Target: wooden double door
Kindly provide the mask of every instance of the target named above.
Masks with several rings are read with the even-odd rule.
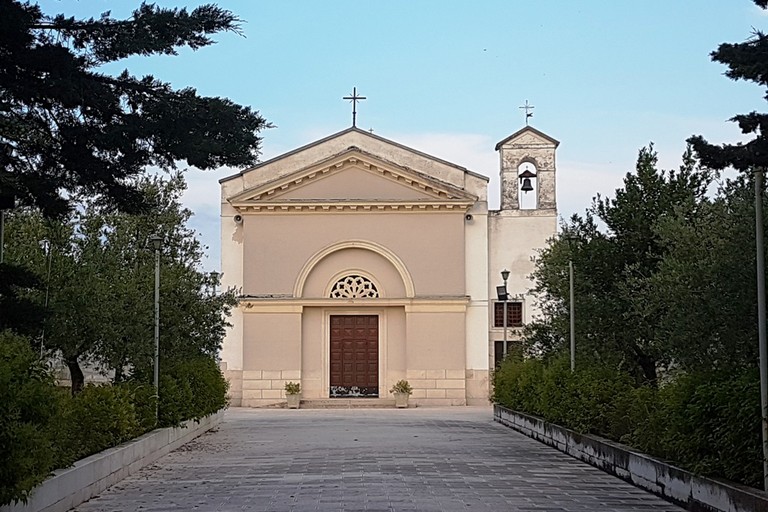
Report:
[[[330,397],[379,397],[379,324],[377,315],[330,315]]]

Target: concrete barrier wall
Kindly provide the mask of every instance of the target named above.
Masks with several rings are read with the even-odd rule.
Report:
[[[495,405],[494,410],[494,419],[504,425],[629,482],[692,511],[755,512],[768,510],[768,493],[731,483],[704,478],[633,450],[629,447],[595,436],[581,434],[534,417]]]
[[[78,461],[71,467],[55,471],[53,475],[35,488],[26,505],[20,503],[0,507],[0,512],[65,512],[82,503],[135,472],[218,425],[222,421],[224,412],[220,412],[206,417],[198,423],[189,420],[184,427],[157,429],[140,437]]]

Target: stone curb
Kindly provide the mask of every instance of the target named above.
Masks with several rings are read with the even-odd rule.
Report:
[[[157,429],[132,440],[75,462],[71,467],[58,470],[34,490],[26,504],[18,503],[0,507],[0,512],[65,512],[88,500],[99,493],[142,468],[220,424],[224,414],[222,410],[204,418],[198,423],[191,421],[186,422],[185,426]]]
[[[595,436],[580,434],[574,431],[498,405],[494,405],[494,420],[504,425],[622,479],[691,511],[756,512],[768,510],[768,493],[755,489],[728,482],[701,477],[639,452],[632,451],[630,447]]]

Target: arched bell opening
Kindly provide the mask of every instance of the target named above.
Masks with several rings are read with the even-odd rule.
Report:
[[[519,185],[518,190],[518,197],[520,209],[536,209],[538,205],[538,185],[537,168],[533,162],[525,161],[518,166],[518,179]]]

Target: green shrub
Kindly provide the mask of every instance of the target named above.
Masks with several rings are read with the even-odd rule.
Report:
[[[56,416],[59,399],[51,374],[39,361],[36,353],[31,349],[29,340],[2,330],[0,334],[0,506],[15,501],[25,501],[33,487],[43,481],[55,466],[55,452],[52,445],[49,428]]]
[[[568,422],[578,431],[594,433],[606,437],[612,437],[613,425],[619,398],[625,396],[633,391],[633,382],[627,374],[610,368],[598,366],[589,366],[572,373],[570,395],[574,397],[572,406],[569,412]]]
[[[39,361],[28,340],[5,332],[0,332],[0,505],[26,500],[31,490],[45,479],[53,469],[70,465],[75,461],[139,436],[156,427],[156,398],[153,385],[131,382],[114,385],[88,385],[73,398],[64,390],[56,388],[52,375]],[[169,366],[161,375],[160,390],[160,426],[177,425],[187,420],[198,420],[225,407],[228,385],[212,357],[198,357]]]
[[[176,426],[187,420],[198,420],[216,412],[227,406],[227,397],[228,385],[216,363],[211,357],[200,356],[191,359],[169,364],[161,374],[159,396],[160,403],[159,408],[160,426]]]
[[[666,426],[663,416],[659,411],[660,405],[657,389],[647,386],[635,387],[613,398],[612,402],[614,406],[609,418],[610,427],[605,437],[636,447],[647,453],[659,453],[661,438]]]
[[[133,403],[140,434],[153,430],[156,426],[156,409],[157,397],[153,385],[133,382],[128,382],[120,385],[121,387],[125,387],[128,391],[130,395],[130,401]]]
[[[619,372],[597,367],[588,367],[571,372],[568,357],[554,358],[547,364],[535,359],[524,360],[520,358],[508,357],[494,374],[494,401],[509,408],[544,418],[548,421],[566,426],[580,432],[589,432],[605,436],[611,433],[611,419],[615,417],[613,399],[631,390],[631,380]]]
[[[401,379],[393,385],[391,389],[390,388],[390,393],[394,394],[399,393],[411,395],[413,391],[412,387],[407,380]],[[286,392],[287,390],[287,383],[286,385]]]
[[[99,385],[87,384],[79,394],[69,400],[64,408],[57,434],[56,444],[59,448],[59,463],[63,466],[69,465],[75,461],[116,445],[140,435],[144,432],[140,423],[136,408],[132,400],[131,387],[121,385]]]
[[[727,374],[703,373],[681,375],[659,389],[633,386],[633,380],[618,371],[604,367],[584,367],[571,374],[567,358],[553,358],[545,364],[540,361],[508,357],[494,374],[494,401],[506,407],[533,415],[580,432],[596,434],[628,444],[651,455],[666,459],[697,474],[723,478],[758,488],[762,480],[759,379],[756,371],[731,372]]]
[[[538,360],[534,359],[523,361],[522,357],[510,356],[503,361],[493,374],[494,389],[493,396],[493,401],[509,408],[535,415],[541,415],[539,404],[540,400],[540,391],[539,386],[541,382],[544,365]]]
[[[660,391],[661,406],[659,412],[666,424],[666,428],[662,436],[659,455],[672,459],[696,473],[723,478],[756,487],[761,486],[762,476],[760,397],[758,371],[751,370],[726,374],[720,373],[702,373],[683,376]]]

